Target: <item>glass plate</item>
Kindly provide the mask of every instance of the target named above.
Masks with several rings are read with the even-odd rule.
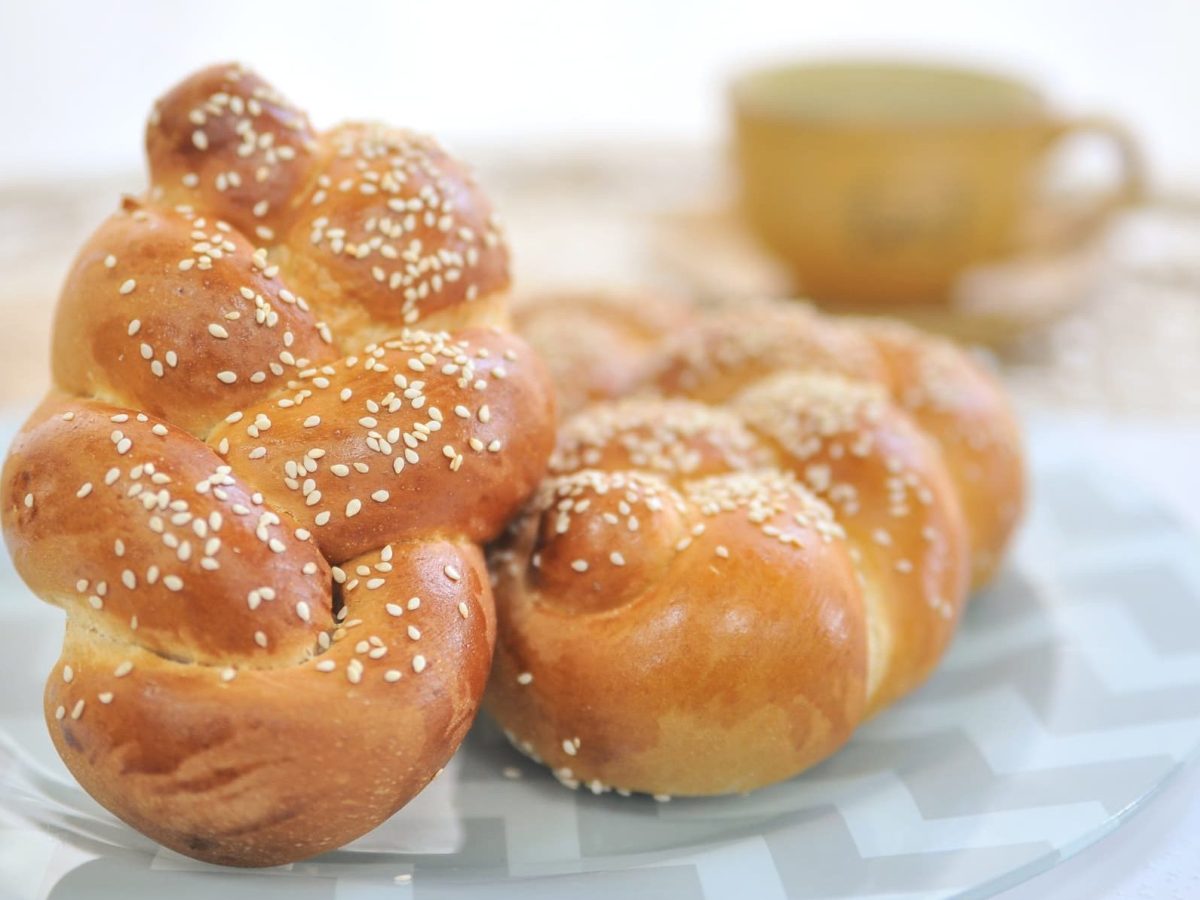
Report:
[[[0,697],[0,892],[24,898],[274,896],[291,898],[586,897],[754,898],[987,896],[1049,867],[1112,830],[1186,762],[1200,743],[1200,567],[1190,535],[1123,479],[1081,463],[1069,434],[1043,428],[1034,432],[1034,504],[1011,561],[996,584],[974,600],[947,659],[924,688],[862,727],[841,754],[794,780],[742,797],[667,802],[570,791],[508,747],[493,725],[482,720],[447,769],[417,800],[378,829],[340,851],[290,866],[258,871],[217,868],[165,851],[110,816],[75,785],[51,747],[40,713],[41,684],[62,642],[62,615],[31,597],[6,563],[0,569],[0,658],[10,661],[7,689]]]

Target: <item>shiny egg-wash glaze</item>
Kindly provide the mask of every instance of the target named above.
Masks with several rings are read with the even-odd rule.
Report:
[[[146,133],[152,187],[105,222],[79,253],[61,294],[53,341],[54,388],[17,437],[3,472],[3,532],[20,574],[37,594],[68,613],[62,656],[47,681],[44,710],[54,743],[73,774],[98,801],[145,834],[186,855],[230,865],[274,865],[337,847],[376,826],[423,788],[455,751],[477,710],[490,665],[496,620],[479,544],[494,537],[539,481],[553,442],[553,401],[546,373],[523,342],[502,330],[509,276],[507,248],[487,200],[465,169],[428,138],[385,126],[352,124],[321,132],[255,74],[231,64],[199,71],[156,103]]]

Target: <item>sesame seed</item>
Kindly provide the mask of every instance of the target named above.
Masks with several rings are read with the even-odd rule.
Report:
[[[304,601],[299,601],[296,605],[295,609],[298,616],[302,621],[307,622],[311,621],[311,615],[309,605]]]
[[[389,683],[394,683],[398,681],[402,678],[402,674],[399,670],[393,669],[389,669],[384,674],[384,680]]]
[[[132,671],[133,667],[133,662],[126,660],[119,664],[114,671],[114,676],[119,678],[124,677]]]
[[[562,742],[562,748],[565,753],[570,756],[575,756],[577,752],[577,746],[575,740],[569,739],[564,739]]]
[[[230,682],[236,677],[237,671],[232,667],[227,667],[222,670],[220,677],[223,682]]]
[[[225,369],[224,371],[218,372],[216,376],[219,381],[226,384],[234,384],[237,380],[237,375],[233,372]]]
[[[336,667],[336,663],[332,660],[322,660],[316,664],[315,668],[321,672],[332,672]]]
[[[352,498],[347,504],[345,510],[345,514],[347,518],[355,516],[362,509],[362,502],[357,498]]]
[[[729,551],[727,547],[723,545],[718,545],[715,549],[715,554],[719,557],[724,559],[728,559],[730,555]]]
[[[363,665],[361,661],[357,659],[351,659],[347,665],[347,678],[352,684],[357,684],[361,682],[363,670]]]
[[[102,692],[98,694],[98,698],[101,703],[106,705],[111,703],[114,696],[112,692]]]
[[[105,257],[104,264],[106,268],[111,269],[115,267],[117,263],[117,259],[114,255],[110,254]]]
[[[62,676],[64,683],[72,683],[74,676],[74,669],[69,665],[63,665]]]
[[[461,616],[465,619],[469,617],[469,607],[465,601],[460,601],[458,605],[458,609]]]
[[[447,564],[444,568],[444,573],[451,581],[458,582],[461,578],[461,573],[455,566]]]
[[[266,634],[260,630],[254,633],[254,641],[259,647],[266,648],[268,644],[268,640]]]
[[[230,336],[228,332],[222,325],[215,323],[210,323],[208,326],[208,331],[213,338],[226,339]]]
[[[175,592],[181,591],[184,585],[182,578],[174,574],[165,576],[162,580],[165,587],[169,590]]]
[[[573,570],[579,573],[583,573],[588,571],[589,565],[584,559],[575,559],[570,565]]]
[[[77,498],[85,498],[93,491],[93,487],[91,482],[86,482],[80,487],[76,493]]]
[[[389,498],[389,491],[380,489],[382,490],[375,491],[371,496],[374,501],[379,502],[386,502]]]
[[[83,699],[79,699],[73,707],[70,715],[73,720],[78,720],[82,714],[85,706],[85,702]]]
[[[516,680],[519,685],[528,685],[533,682],[534,678],[533,674],[529,672],[523,672],[518,674]]]
[[[427,665],[425,657],[419,654],[414,656],[412,662],[412,667],[415,673],[419,673],[423,672]]]
[[[133,292],[136,287],[136,281],[131,278],[123,282],[119,288],[119,293],[122,295],[127,295]]]

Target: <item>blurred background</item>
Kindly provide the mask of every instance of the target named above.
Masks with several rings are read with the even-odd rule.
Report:
[[[9,124],[0,152],[0,170],[10,176],[103,173],[140,164],[140,128],[153,96],[193,68],[221,59],[246,60],[303,102],[317,122],[346,117],[383,117],[434,132],[453,144],[494,143],[535,153],[546,144],[624,140],[713,141],[725,132],[725,86],[732,74],[767,60],[807,55],[874,54],[933,57],[1012,70],[1038,83],[1067,108],[1103,109],[1128,123],[1140,136],[1159,183],[1200,186],[1200,59],[1194,50],[1200,12],[1191,0],[1153,0],[1143,3],[1007,0],[824,3],[778,0],[573,3],[505,2],[248,3],[217,0],[186,8],[151,1],[96,4],[61,2],[18,3],[5,1],[0,41],[5,76],[0,113]]]

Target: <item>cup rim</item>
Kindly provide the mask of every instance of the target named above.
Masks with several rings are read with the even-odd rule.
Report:
[[[729,82],[729,94],[733,107],[739,114],[783,122],[857,126],[901,127],[910,128],[915,125],[958,126],[1023,122],[1044,117],[1046,113],[1045,97],[1037,88],[1013,75],[982,66],[945,61],[881,56],[841,56],[837,57],[793,57],[743,70]],[[788,100],[763,96],[763,82],[782,77],[802,77],[806,75],[848,74],[854,72],[907,77],[932,77],[973,83],[982,87],[1007,92],[1013,101],[1009,109],[1000,112],[990,107],[949,116],[930,109],[916,115],[890,115],[880,112],[864,114],[852,111],[806,109]]]

